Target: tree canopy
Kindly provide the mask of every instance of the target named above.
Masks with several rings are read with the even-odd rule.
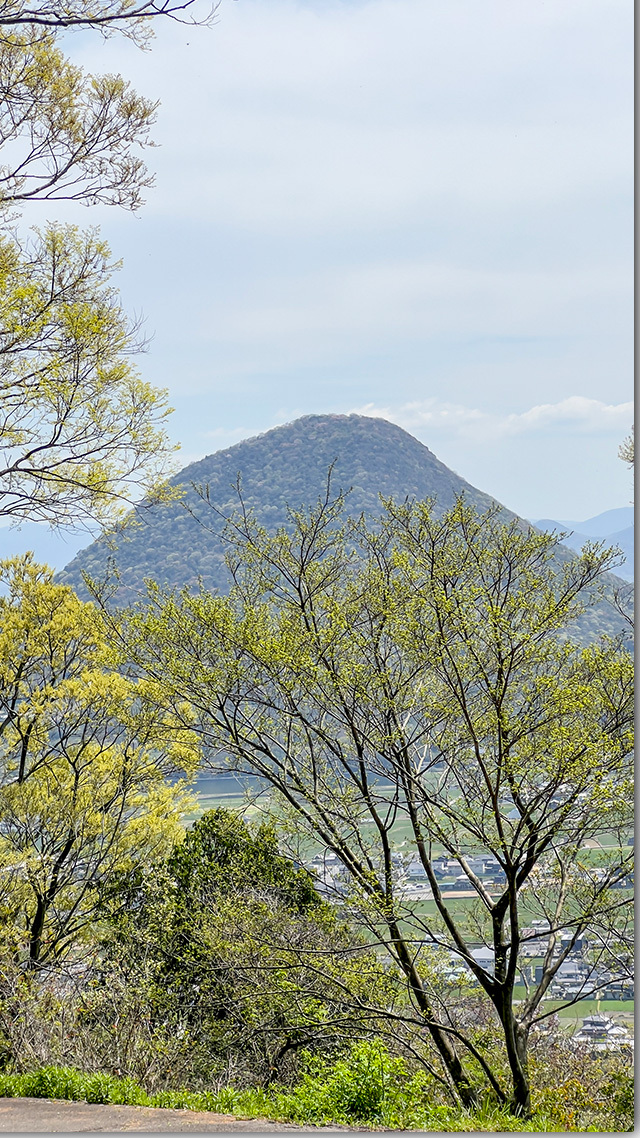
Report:
[[[95,521],[107,526],[121,515],[125,504],[159,487],[171,449],[163,424],[168,412],[164,393],[139,379],[127,356],[142,346],[134,323],[126,318],[110,278],[115,267],[108,248],[94,230],[51,224],[27,241],[17,233],[15,211],[33,201],[71,200],[89,204],[113,204],[136,211],[152,179],[140,154],[149,144],[157,104],[138,95],[121,75],[89,75],[69,60],[58,44],[64,29],[94,28],[106,35],[118,31],[144,45],[157,17],[208,23],[213,13],[196,18],[194,0],[176,4],[104,0],[96,5],[77,0],[62,4],[31,5],[19,2],[0,3],[0,215],[3,221],[0,243],[0,513],[17,522],[28,519],[62,525]]]
[[[153,181],[139,152],[148,145],[157,105],[136,94],[120,75],[90,76],[71,63],[56,45],[54,35],[26,29],[3,34],[0,40],[0,82],[3,95],[0,107],[0,209],[30,201],[72,200],[90,204],[116,204],[135,211],[142,203],[142,193]]]
[[[5,936],[27,968],[40,968],[76,951],[97,911],[102,892],[114,874],[136,865],[150,866],[167,855],[178,837],[186,798],[179,783],[167,781],[167,775],[194,768],[198,752],[194,737],[171,716],[158,715],[145,698],[144,685],[126,680],[115,668],[102,619],[93,605],[80,602],[70,588],[53,583],[51,572],[27,556],[0,563],[0,711],[0,898]]]
[[[374,1030],[384,1017],[371,1015],[370,1003],[399,997],[372,949],[317,892],[312,875],[280,852],[277,829],[272,823],[246,821],[238,812],[219,808],[207,812],[191,826],[161,868],[138,865],[133,872],[115,876],[103,902],[104,939],[100,952],[105,985],[110,987],[116,970],[130,994],[142,993],[151,1025],[165,1032],[168,1023],[191,1057],[191,1071],[209,1083],[225,1069],[241,1069],[251,1082],[266,1083],[296,1069],[301,1051],[323,1051]]]
[[[95,519],[105,524],[123,513],[133,491],[152,493],[174,448],[170,445],[163,425],[169,412],[164,394],[139,378],[129,356],[139,345],[138,330],[124,313],[111,280],[115,268],[108,246],[94,231],[82,232],[75,227],[50,225],[25,244],[6,236],[0,238],[0,513],[15,520],[34,519],[57,525]]]
[[[554,560],[555,538],[500,519],[495,510],[480,515],[461,501],[439,517],[429,503],[387,504],[381,526],[341,522],[341,500],[295,516],[292,530],[269,534],[245,513],[228,532],[235,586],[228,598],[205,593],[150,594],[151,609],[131,611],[126,632],[127,649],[165,707],[183,699],[189,704],[211,765],[260,775],[304,832],[338,857],[349,906],[366,923],[405,980],[416,1019],[428,1031],[448,1077],[464,1102],[473,1097],[473,1069],[519,1112],[529,1110],[527,1048],[530,1031],[550,1014],[543,1003],[552,981],[580,938],[587,935],[590,951],[582,993],[598,991],[604,974],[629,975],[630,899],[621,889],[629,870],[632,661],[623,644],[604,640],[587,650],[568,639],[572,624],[616,555],[592,546],[560,568]],[[507,1089],[474,1041],[474,1028],[441,1000],[437,978],[450,954],[462,961],[501,1025],[511,1084]],[[475,902],[463,916],[440,887],[435,865],[444,855],[457,863]],[[433,896],[433,912],[412,904],[406,893],[406,866],[418,862]],[[538,936],[542,969],[533,981],[523,953]],[[477,866],[480,854],[493,858],[496,879],[489,884]],[[479,938],[489,953],[487,961],[473,952]],[[525,999],[514,994],[525,983]]]
[[[106,36],[118,32],[144,46],[153,34],[154,23],[162,17],[193,24],[209,24],[215,15],[215,2],[201,13],[197,0],[139,0],[105,0],[90,4],[85,0],[32,5],[15,0],[2,0],[0,7],[0,88],[3,94],[0,109],[0,208],[33,200],[69,199],[89,204],[116,204],[135,211],[142,203],[142,191],[153,183],[139,152],[149,144],[149,131],[158,105],[138,95],[119,74],[91,75],[71,63],[58,45],[61,31],[92,28]]]

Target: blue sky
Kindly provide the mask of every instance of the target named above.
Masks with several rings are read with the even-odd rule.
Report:
[[[171,431],[182,444],[181,464],[303,414],[354,411],[387,417],[409,430],[459,473],[524,516],[584,518],[629,502],[631,477],[615,452],[632,423],[632,4],[626,0],[223,0],[211,29],[164,24],[147,54],[120,39],[69,37],[71,56],[94,71],[122,71],[144,95],[161,100],[155,148],[147,153],[157,181],[139,218],[108,209],[29,207],[23,224],[52,216],[100,226],[125,266],[118,278],[127,307],[145,315],[153,343],[139,364],[148,380],[168,388],[175,411]]]

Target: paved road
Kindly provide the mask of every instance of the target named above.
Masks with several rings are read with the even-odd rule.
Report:
[[[84,1102],[26,1098],[0,1098],[0,1132],[16,1134],[96,1132],[109,1133],[135,1131],[147,1133],[216,1132],[235,1132],[239,1134],[267,1133],[289,1131],[322,1134],[350,1133],[343,1127],[330,1128],[299,1127],[292,1124],[276,1123],[265,1120],[240,1120],[231,1115],[131,1106],[88,1104]]]

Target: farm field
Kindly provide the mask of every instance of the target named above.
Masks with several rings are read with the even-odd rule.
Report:
[[[580,1026],[585,1016],[600,1013],[609,1015],[615,1020],[623,1024],[633,1035],[634,1027],[634,1000],[597,1000],[579,1000],[573,1007],[565,1009],[559,1017],[560,1024],[568,1030],[572,1030]],[[545,1006],[545,1010],[552,1010],[561,1003],[556,1000],[549,1000]]]
[[[259,812],[260,807],[256,799],[260,786],[259,779],[248,776],[236,776],[228,774],[201,774],[194,785],[194,794],[198,801],[197,809],[186,815],[184,821],[187,826],[200,817],[205,811],[218,807],[243,811],[249,816]],[[587,841],[584,850],[584,856],[591,862],[597,861],[599,851],[621,848],[615,842],[613,835],[609,835],[601,842]],[[410,821],[401,817],[393,826],[392,835],[396,843],[396,848],[401,849],[411,833]],[[470,891],[455,891],[461,901],[474,900],[475,894]],[[434,912],[433,903],[420,898],[420,903],[425,905],[424,912]],[[322,848],[317,844],[309,843],[309,857]],[[441,848],[434,844],[433,851],[436,856],[443,852]],[[453,893],[444,886],[443,890],[446,896],[451,897]],[[265,788],[264,802],[268,802],[269,790]],[[370,824],[373,829],[373,824],[364,823],[362,828],[365,832]]]

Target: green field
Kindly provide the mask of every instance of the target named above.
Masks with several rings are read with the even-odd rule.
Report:
[[[256,813],[258,808],[251,801],[251,797],[257,787],[256,780],[242,780],[230,775],[202,775],[196,781],[194,788],[194,794],[198,801],[198,807],[184,817],[184,825],[190,825],[200,817],[206,811],[219,807],[250,813]]]
[[[561,1025],[570,1028],[576,1027],[581,1023],[585,1016],[597,1013],[604,1013],[621,1022],[633,1032],[634,1022],[634,1000],[580,1000],[572,1006],[559,1011],[559,1018]],[[548,1000],[543,1007],[545,1011],[555,1010],[562,1007],[562,1002],[558,1000]]]

